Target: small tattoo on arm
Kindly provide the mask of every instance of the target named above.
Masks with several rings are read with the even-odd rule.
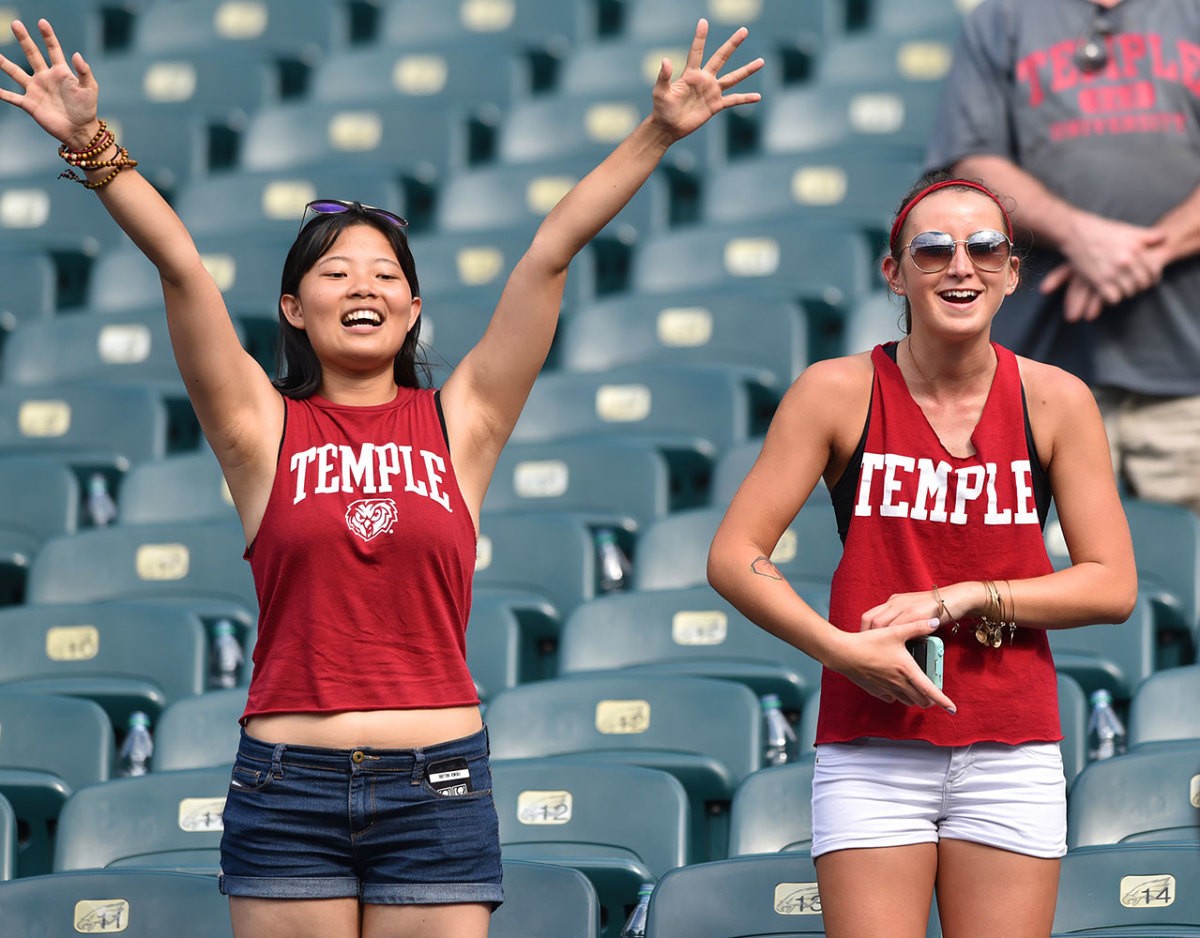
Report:
[[[783,580],[784,578],[768,557],[759,555],[752,563],[751,566],[752,571],[761,576],[776,580]]]

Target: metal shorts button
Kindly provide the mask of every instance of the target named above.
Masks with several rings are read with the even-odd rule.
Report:
[[[356,750],[352,752],[351,758],[354,763],[358,764],[363,762],[365,755],[361,750]]]

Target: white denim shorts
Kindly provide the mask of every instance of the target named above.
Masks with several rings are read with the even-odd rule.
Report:
[[[971,841],[1035,857],[1058,858],[1066,853],[1066,785],[1058,743],[1038,742],[1011,745],[988,742],[959,747],[941,747],[924,741],[866,738],[849,742],[818,745],[813,782],[812,813],[812,856],[839,849],[898,846],[934,842],[947,838]]]

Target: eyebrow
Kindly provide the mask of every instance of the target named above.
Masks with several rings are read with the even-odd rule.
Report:
[[[350,262],[351,259],[342,255],[327,255],[317,260],[317,265],[321,265],[333,261]],[[398,267],[401,266],[395,258],[385,256],[381,256],[374,259],[375,262],[383,262],[392,264]]]

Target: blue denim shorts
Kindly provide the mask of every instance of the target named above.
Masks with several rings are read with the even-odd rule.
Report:
[[[220,888],[225,895],[293,899],[355,897],[373,904],[485,903],[495,907],[503,900],[498,822],[493,798],[486,729],[467,737],[419,749],[331,749],[268,743],[250,736],[243,730],[223,816]]]

